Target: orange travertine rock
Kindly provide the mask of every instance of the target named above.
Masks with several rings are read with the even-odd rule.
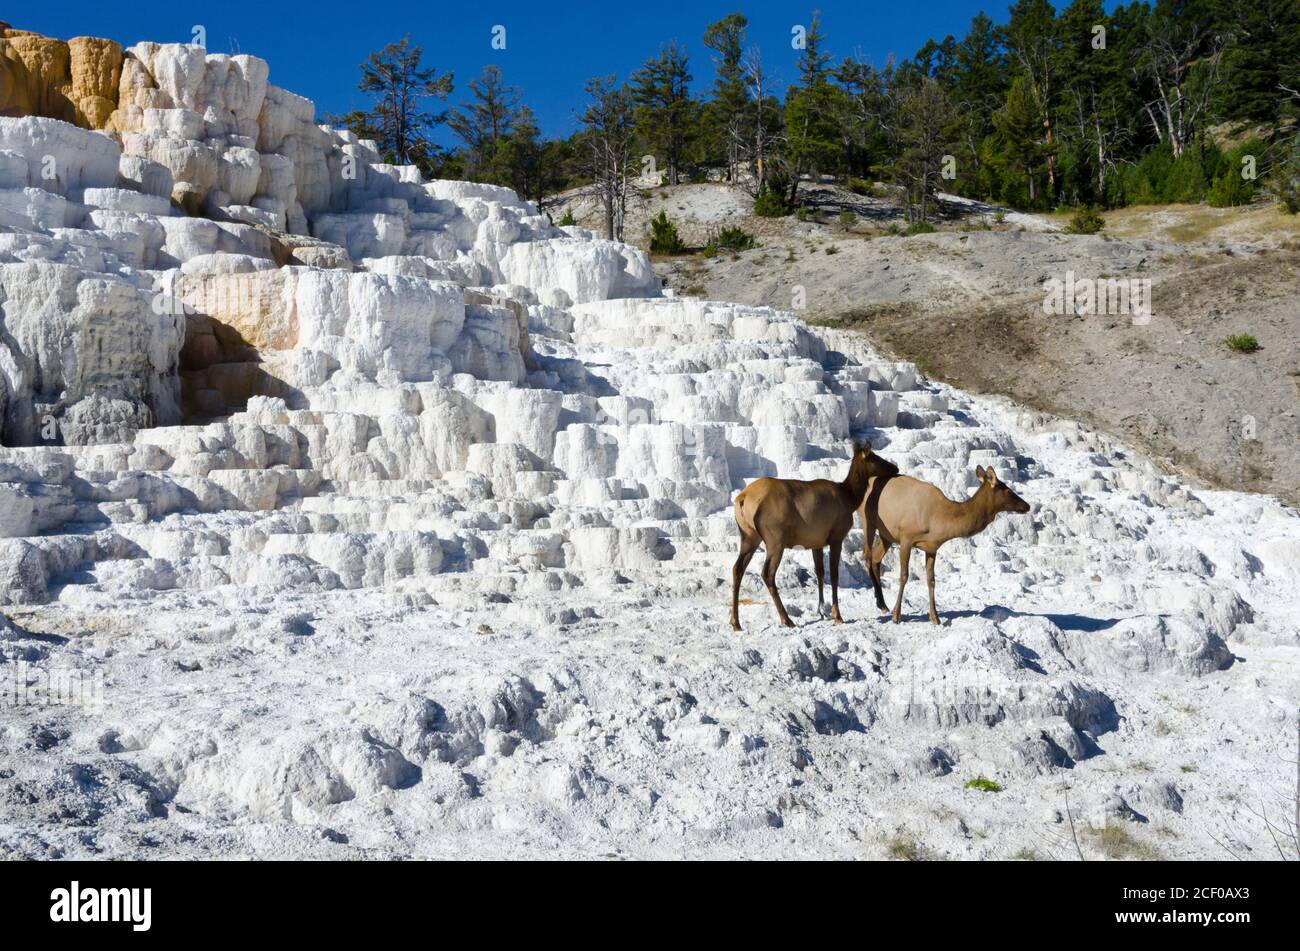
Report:
[[[0,22],[0,116],[46,116],[92,129],[104,129],[116,107],[124,54],[120,45],[114,40],[81,36],[65,41],[13,28]]]

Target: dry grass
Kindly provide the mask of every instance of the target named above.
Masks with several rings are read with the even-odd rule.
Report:
[[[930,858],[930,853],[913,834],[905,832],[899,832],[884,841],[886,854],[889,859],[900,861],[922,861]]]
[[[1247,243],[1284,244],[1288,241],[1300,239],[1300,216],[1285,215],[1277,204],[1226,208],[1214,208],[1207,205],[1166,205],[1162,206],[1138,206],[1106,212],[1107,233],[1115,237],[1134,239],[1162,239],[1187,244],[1199,244],[1235,241]]]
[[[1084,833],[1094,846],[1108,859],[1123,860],[1155,860],[1160,858],[1158,850],[1136,838],[1122,825],[1108,823],[1100,828],[1088,828]]]

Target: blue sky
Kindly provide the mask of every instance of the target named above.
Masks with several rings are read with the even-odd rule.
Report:
[[[807,23],[814,6],[820,9],[829,49],[837,59],[855,51],[880,64],[891,52],[908,58],[929,38],[964,34],[973,15],[983,7],[995,21],[1005,20],[1008,0],[928,0],[924,3],[872,0],[796,3],[767,0],[702,1],[686,4],[640,0],[556,3],[489,0],[475,3],[333,0],[288,5],[270,0],[237,0],[195,5],[156,2],[113,4],[83,0],[61,0],[57,3],[11,5],[4,15],[13,26],[64,38],[80,34],[112,37],[126,45],[142,40],[189,42],[195,23],[204,25],[210,52],[246,52],[269,61],[272,82],[314,100],[319,114],[344,112],[365,104],[356,87],[359,65],[373,51],[407,33],[425,50],[424,62],[454,72],[457,102],[468,84],[490,62],[500,66],[507,81],[520,88],[547,135],[565,135],[574,130],[584,82],[597,74],[617,73],[620,79],[674,37],[688,46],[697,91],[712,83],[712,66],[701,39],[707,25],[731,12],[742,12],[749,18],[748,42],[760,47],[777,81],[783,85],[797,77],[790,40],[792,24]],[[492,27],[506,26],[506,49],[491,49]]]

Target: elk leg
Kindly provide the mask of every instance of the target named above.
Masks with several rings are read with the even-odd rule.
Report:
[[[938,553],[927,553],[926,560],[926,572],[929,594],[929,614],[930,622],[934,625],[940,624],[935,603],[935,564]]]
[[[812,550],[814,565],[818,586],[818,615],[821,616],[824,612],[824,572],[823,549],[819,548]]]
[[[869,575],[872,581],[878,610],[887,610],[887,605],[884,599],[883,594],[881,566],[887,554],[889,546],[881,539],[877,539],[868,555],[868,563]]]
[[[733,567],[733,594],[731,618],[732,628],[737,631],[741,630],[738,614],[738,605],[739,591],[742,578],[750,562],[760,543],[757,537],[751,537],[742,535],[739,555]]]
[[[795,626],[790,619],[781,599],[775,583],[776,575],[785,550],[783,546],[765,542],[767,553],[762,571],[763,579],[778,613],[781,622],[784,626],[791,627]]]
[[[830,552],[830,568],[833,612],[832,617],[836,623],[844,623],[838,604],[838,580],[841,556],[842,544],[842,539],[832,542]]]
[[[908,578],[911,548],[911,543],[901,541],[899,546],[900,552],[899,559],[900,569],[899,588],[892,618],[895,623],[901,622],[901,610],[903,602],[904,590]]]

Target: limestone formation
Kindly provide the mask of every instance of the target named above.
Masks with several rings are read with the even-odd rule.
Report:
[[[116,108],[124,54],[119,44],[112,40],[81,36],[64,41],[0,25],[0,116],[43,116],[73,123],[89,129],[104,129]]]

